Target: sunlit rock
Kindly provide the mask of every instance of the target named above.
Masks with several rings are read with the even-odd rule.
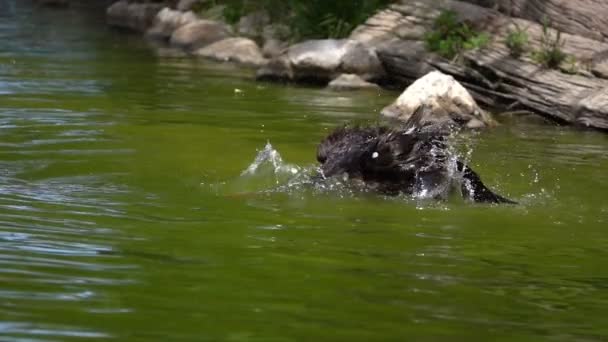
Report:
[[[261,51],[257,44],[251,39],[239,37],[229,38],[215,42],[195,51],[195,55],[221,61],[232,62],[254,66],[259,66],[264,64],[268,61],[263,56]]]
[[[195,50],[220,40],[230,37],[231,33],[229,27],[222,23],[216,21],[206,20],[198,20],[182,26],[173,32],[170,39],[171,45],[189,50]]]
[[[155,17],[153,25],[146,33],[149,37],[165,40],[165,39],[169,39],[175,30],[187,24],[198,21],[198,17],[191,11],[187,12],[176,11],[169,8],[165,7]]]
[[[274,80],[289,77],[288,81],[300,81],[313,83],[326,84],[332,79],[343,73],[358,74],[366,80],[377,79],[383,77],[384,70],[374,50],[366,47],[358,42],[346,39],[324,39],[320,40],[310,40],[291,46],[280,55],[274,58],[272,63],[258,71],[257,79],[267,79]]]
[[[423,104],[430,109],[427,116],[423,121],[440,122],[451,121],[461,126],[469,128],[481,128],[494,126],[496,123],[489,114],[482,110],[464,87],[455,80],[452,76],[446,75],[438,71],[433,71],[413,83],[399,96],[395,102],[382,110],[383,115],[405,121]]]

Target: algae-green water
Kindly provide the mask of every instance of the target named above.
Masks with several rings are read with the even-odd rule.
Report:
[[[28,1],[0,0],[0,341],[414,341],[600,341],[608,338],[608,139],[605,134],[531,123],[507,122],[493,130],[470,137],[470,161],[489,187],[521,204],[504,206],[476,205],[457,200],[434,203],[328,189],[320,191],[304,186],[282,187],[289,175],[277,175],[268,165],[255,176],[241,175],[268,142],[280,155],[288,171],[314,168],[316,143],[334,127],[350,122],[376,122],[379,110],[399,94],[385,91],[339,93],[313,88],[255,83],[252,70],[159,53],[139,37],[106,28],[103,8],[75,6],[65,10],[37,8]]]

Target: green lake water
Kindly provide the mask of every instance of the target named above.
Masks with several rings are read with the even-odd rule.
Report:
[[[0,341],[508,341],[599,341],[608,339],[608,135],[540,124],[506,122],[497,129],[467,138],[471,163],[491,188],[521,203],[513,206],[472,205],[455,199],[440,204],[297,185],[298,176],[313,168],[317,142],[334,127],[350,121],[376,122],[379,110],[399,95],[392,92],[337,93],[314,88],[255,83],[252,70],[184,58],[161,57],[139,37],[107,29],[102,7],[53,10],[38,8],[23,0],[0,0]],[[271,165],[261,165],[254,175],[241,176],[268,142],[280,153],[286,172],[274,174]]]

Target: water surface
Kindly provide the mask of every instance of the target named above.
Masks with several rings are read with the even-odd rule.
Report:
[[[64,12],[37,8],[26,1],[0,0],[0,341],[154,341],[447,340],[595,341],[608,339],[608,201],[608,139],[602,134],[545,125],[507,122],[496,130],[467,138],[471,163],[490,187],[522,203],[516,206],[473,205],[454,200],[438,204],[345,191],[320,191],[302,186],[276,188],[290,178],[266,168],[252,177],[240,176],[269,141],[288,166],[299,170],[313,167],[316,144],[331,128],[352,121],[375,122],[379,110],[399,94],[388,92],[333,93],[324,90],[252,82],[253,71],[195,60],[160,56],[139,37],[107,29],[103,23],[103,8],[76,6]]]

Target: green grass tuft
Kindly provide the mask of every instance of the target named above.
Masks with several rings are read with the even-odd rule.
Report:
[[[490,36],[486,33],[478,32],[471,27],[466,23],[459,21],[456,13],[448,10],[443,12],[435,19],[432,30],[426,33],[425,38],[425,42],[428,50],[435,52],[448,59],[453,59],[459,56],[463,52],[467,50],[481,49],[488,45],[490,41]]]
[[[516,25],[516,29],[510,29],[504,43],[509,49],[511,56],[517,58],[521,56],[527,49],[529,44],[529,37],[526,29],[523,29]]]
[[[532,58],[539,64],[552,69],[558,69],[562,63],[569,57],[562,49],[565,43],[561,36],[561,32],[557,30],[555,35],[551,34],[549,27],[550,27],[549,22],[546,18],[543,22],[543,32],[541,38],[541,48],[532,54]]]

